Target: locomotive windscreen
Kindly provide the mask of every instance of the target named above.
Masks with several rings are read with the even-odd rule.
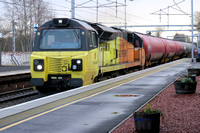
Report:
[[[39,45],[40,44],[39,48],[42,49],[77,49],[81,48],[80,30],[78,29],[45,29],[40,33],[41,35],[40,41]]]

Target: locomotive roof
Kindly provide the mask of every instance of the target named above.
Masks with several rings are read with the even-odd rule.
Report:
[[[81,25],[86,29],[88,30],[92,30],[96,31],[94,28],[87,23],[83,21],[81,21],[77,19],[70,19],[72,20],[79,23]]]
[[[56,27],[61,27],[59,28],[64,27],[64,28],[67,27],[81,27],[85,29],[90,30],[96,31],[94,28],[87,23],[83,21],[76,19],[60,18],[54,18],[54,19],[47,22],[40,27],[49,27],[47,28]]]
[[[118,31],[114,29],[100,24],[95,24],[104,31],[109,32],[118,32]]]

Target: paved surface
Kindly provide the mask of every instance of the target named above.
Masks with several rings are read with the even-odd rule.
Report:
[[[30,73],[30,66],[0,66],[0,77],[14,75],[21,74]]]
[[[0,66],[0,72],[13,71],[21,70],[30,69],[30,66]]]
[[[152,68],[130,74],[112,79],[88,86],[83,87],[51,96],[26,103],[19,105],[0,110],[0,116],[1,120],[0,131],[8,133],[18,132],[29,133],[29,132],[52,133],[103,133],[111,131],[113,128],[130,115],[149,100],[152,98],[181,75],[187,73],[186,69],[191,66],[190,60],[186,61],[184,59],[175,62],[169,63]]]

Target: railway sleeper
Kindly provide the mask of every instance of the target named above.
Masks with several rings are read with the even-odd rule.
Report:
[[[7,92],[3,93],[0,94],[0,102],[3,102],[11,100],[15,100],[16,99],[25,97],[38,94],[38,91],[33,89],[34,88],[27,88],[23,89],[12,91]]]
[[[9,91],[18,90],[24,88],[31,87],[30,80],[26,80],[28,81],[12,82],[14,83],[10,82],[6,84],[0,84],[0,89],[1,87],[0,92],[1,93]]]
[[[31,77],[31,76],[29,73],[28,75],[24,75],[12,76],[0,77],[0,85],[4,84],[15,83],[13,82],[17,83],[16,82],[26,81],[30,81]]]

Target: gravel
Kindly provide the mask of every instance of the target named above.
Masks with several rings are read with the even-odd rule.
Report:
[[[0,66],[0,72],[13,71],[21,70],[30,69],[30,66]]]
[[[179,133],[199,133],[200,131],[200,116],[199,112],[200,106],[200,76],[196,76],[197,84],[197,89],[195,94],[189,94],[179,95],[175,93],[175,91],[174,84],[171,85],[162,92],[155,98],[150,102],[151,108],[153,109],[157,109],[161,110],[164,116],[164,121],[161,120],[160,129],[160,133]],[[112,133],[134,133],[135,131],[133,116],[132,116],[124,122],[113,131]]]

